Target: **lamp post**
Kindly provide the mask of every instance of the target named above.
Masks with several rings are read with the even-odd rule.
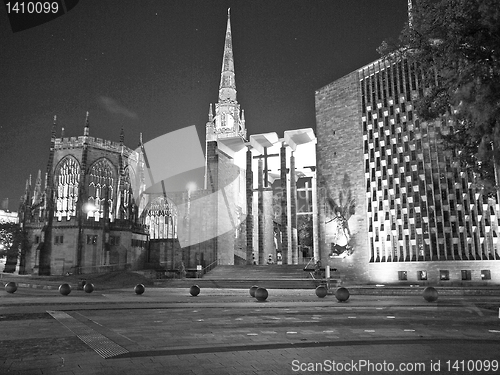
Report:
[[[191,241],[191,222],[190,218],[191,212],[191,196],[192,192],[196,190],[197,186],[194,182],[189,182],[186,187],[188,191],[188,198],[186,214],[186,219],[185,221],[188,232],[188,251],[187,264],[189,268],[190,263]]]

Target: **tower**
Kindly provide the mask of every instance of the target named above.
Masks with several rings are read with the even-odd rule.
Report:
[[[228,9],[228,15],[223,56],[218,101],[215,105],[215,116],[212,115],[212,107],[210,104],[209,117],[209,121],[207,124],[207,141],[214,141],[224,138],[240,138],[244,140],[246,137],[246,132],[244,116],[237,101],[237,94],[235,77],[233,51],[232,50],[232,40],[230,18],[230,9]]]

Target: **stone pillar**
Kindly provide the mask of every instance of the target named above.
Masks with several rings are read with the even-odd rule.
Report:
[[[283,142],[280,151],[280,169],[281,189],[282,193],[281,198],[281,222],[282,244],[281,248],[282,250],[282,260],[283,264],[288,264],[288,228],[287,201],[287,180],[286,157],[286,147]]]
[[[312,189],[312,201],[313,237],[313,255],[316,260],[321,259],[320,255],[319,246],[319,221],[318,208],[317,185],[317,176],[316,171],[314,168],[311,181]]]
[[[263,160],[259,158],[258,163],[258,213],[257,211],[258,219],[258,264],[265,264],[264,251],[264,217],[263,212],[264,208],[263,187]]]
[[[291,230],[291,240],[292,264],[298,264],[297,258],[298,252],[297,245],[298,241],[297,224],[297,211],[296,213],[297,205],[296,201],[297,197],[296,181],[295,164],[295,158],[293,152],[290,158],[290,208]]]
[[[272,205],[273,201],[273,192],[271,188],[264,188],[263,193],[262,191],[263,201],[262,221],[263,227],[262,234],[263,252],[262,257],[264,262],[260,264],[267,264],[270,254],[272,257],[272,261],[275,262],[276,260],[276,253],[274,243],[274,236],[273,213],[273,209]]]

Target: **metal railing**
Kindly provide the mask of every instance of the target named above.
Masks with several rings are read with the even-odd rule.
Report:
[[[205,267],[203,269],[203,274],[205,274],[215,268],[218,264],[218,260],[217,259]]]

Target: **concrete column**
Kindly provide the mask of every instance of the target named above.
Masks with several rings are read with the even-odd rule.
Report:
[[[263,192],[262,191],[263,201],[262,221],[263,227],[262,234],[263,252],[262,257],[264,262],[260,264],[266,264],[269,258],[270,253],[272,255],[272,259],[275,263],[276,259],[276,254],[273,235],[274,235],[273,216],[273,209],[272,205],[273,201],[273,193],[271,188],[265,188]]]
[[[264,251],[264,216],[263,214],[264,210],[263,187],[263,160],[259,158],[258,163],[258,213],[257,211],[258,219],[258,264],[265,264]]]
[[[319,242],[319,234],[318,209],[317,186],[317,176],[316,171],[313,171],[313,174],[311,182],[312,184],[312,196],[313,228],[313,255],[316,260],[320,259]]]
[[[297,197],[296,181],[295,164],[295,158],[293,152],[290,158],[290,208],[291,230],[291,240],[292,264],[297,264],[298,254],[297,243],[298,245],[297,220],[297,211],[296,213],[297,205],[296,201]]]
[[[287,180],[286,155],[286,148],[283,142],[280,151],[280,174],[282,195],[281,198],[281,224],[282,242],[281,246],[282,252],[282,260],[283,264],[288,264],[288,253],[289,255],[288,247],[289,243],[288,238],[289,238],[288,231],[289,226],[288,223],[288,216],[287,191],[288,187]]]

